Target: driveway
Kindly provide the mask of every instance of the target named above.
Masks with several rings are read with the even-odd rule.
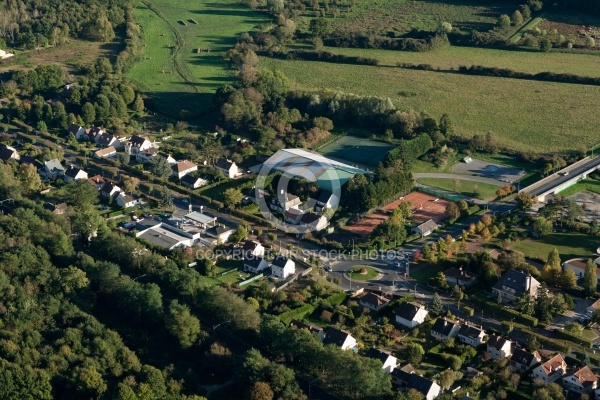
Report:
[[[413,173],[414,179],[417,180],[421,178],[427,178],[450,179],[454,179],[461,180],[472,181],[489,184],[501,187],[506,185],[506,183],[496,179],[470,175],[455,174],[445,173]]]

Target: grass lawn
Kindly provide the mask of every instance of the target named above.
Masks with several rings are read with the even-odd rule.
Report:
[[[147,44],[143,56],[148,58],[140,60],[129,73],[129,77],[144,88],[154,105],[161,111],[178,116],[182,108],[196,115],[205,116],[213,94],[223,84],[233,82],[233,76],[224,57],[225,52],[234,45],[239,35],[244,32],[251,31],[253,27],[265,21],[265,15],[251,10],[234,0],[220,0],[216,2],[192,2],[184,0],[148,0],[156,12],[150,9],[140,2],[136,3],[136,22],[142,26]]]
[[[211,198],[222,202],[222,195],[224,191],[230,188],[241,188],[243,184],[248,181],[242,179],[235,180],[227,180],[220,184],[203,190],[201,187],[198,192]]]
[[[485,200],[486,199],[492,199],[497,197],[495,193],[498,190],[499,186],[495,186],[490,184],[478,182],[461,180],[458,181],[459,186],[455,189],[455,182],[453,179],[433,178],[420,178],[416,181],[424,185],[449,191],[468,196],[472,196],[476,193],[475,197]]]
[[[337,54],[353,55],[378,59],[380,65],[395,66],[399,63],[420,64],[430,64],[433,68],[446,70],[463,66],[479,65],[487,67],[505,68],[521,72],[530,73],[548,72],[573,74],[578,75],[596,77],[600,76],[598,65],[600,61],[600,53],[575,53],[571,54],[552,52],[542,52],[518,51],[454,46],[430,52],[412,52],[370,49],[362,49],[329,47],[325,49]]]
[[[342,137],[318,150],[327,157],[331,157],[346,160],[350,163],[357,163],[366,164],[375,167],[384,159],[388,152],[394,148],[392,144],[372,140],[370,139],[352,136],[342,136]]]
[[[572,186],[569,187],[558,193],[562,196],[568,197],[581,192],[587,191],[600,194],[600,181],[595,179],[588,178],[578,182]]]
[[[519,251],[531,258],[537,259],[545,261],[548,255],[553,248],[557,248],[562,260],[565,261],[572,258],[581,257],[595,257],[595,251],[598,246],[598,241],[597,237],[580,233],[553,233],[545,237],[541,240],[534,240],[528,239],[521,241],[512,242],[511,246],[514,250]]]
[[[429,279],[434,277],[440,272],[442,272],[446,269],[440,265],[432,265],[427,263],[425,264],[421,264],[417,266],[410,266],[410,278],[411,278],[421,283],[427,283]]]
[[[583,146],[588,148],[597,143],[597,135],[590,126],[600,125],[600,115],[592,105],[600,103],[600,87],[592,86],[452,74],[446,73],[410,70],[380,66],[369,66],[323,63],[323,62],[279,60],[261,57],[258,66],[280,70],[293,80],[292,88],[303,90],[320,90],[324,88],[362,95],[375,95],[388,97],[401,109],[411,108],[428,113],[438,118],[446,112],[454,123],[456,134],[467,138],[490,131],[495,133],[500,146],[535,153],[548,153],[569,150],[576,150]]]
[[[352,268],[351,268],[348,274],[353,280],[362,281],[370,280],[376,277],[379,273],[378,271],[368,266],[358,265]],[[366,273],[362,274],[359,271],[364,268],[366,271]]]

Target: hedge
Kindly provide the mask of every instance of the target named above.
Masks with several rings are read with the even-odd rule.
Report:
[[[496,318],[501,316],[505,319],[514,319],[514,322],[534,327],[538,325],[538,319],[534,317],[523,314],[515,310],[509,308],[505,308],[493,302],[482,299],[475,297],[471,297],[470,301],[477,304],[481,306],[479,309],[483,309],[489,314],[490,311],[496,313]]]
[[[555,332],[556,333],[558,337],[580,344],[584,346],[589,347],[592,345],[592,342],[582,337],[578,336],[575,335],[565,330],[561,329],[556,329]]]
[[[324,300],[326,301],[333,306],[339,305],[343,303],[346,298],[346,293],[344,292],[338,292],[334,294],[329,296]]]
[[[422,134],[411,140],[401,140],[397,148],[390,152],[387,157],[390,160],[400,159],[406,163],[410,163],[414,161],[419,157],[425,154],[432,149],[433,145],[432,141],[429,135],[425,134]]]
[[[310,304],[305,304],[298,308],[291,310],[285,312],[279,315],[279,318],[287,327],[293,319],[299,320],[303,318],[307,315],[313,314],[315,307]]]
[[[325,62],[373,66],[378,65],[379,61],[374,58],[369,58],[358,56],[348,56],[339,54],[335,54],[327,51],[300,50],[296,51],[279,52],[267,51],[260,51],[256,53],[259,55],[289,60],[300,59],[300,60]]]

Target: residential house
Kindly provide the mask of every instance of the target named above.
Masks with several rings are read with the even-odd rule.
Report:
[[[42,164],[34,157],[30,156],[21,156],[19,159],[20,164],[30,164],[36,167],[36,169],[38,169],[43,168]]]
[[[441,394],[441,387],[435,382],[418,375],[414,372],[407,372],[402,369],[395,368],[391,373],[392,381],[393,386],[404,392],[414,389],[423,394],[426,400],[433,400]]]
[[[183,161],[177,162],[176,164],[172,165],[173,172],[173,176],[174,176],[180,179],[186,175],[190,173],[198,170],[198,166],[190,161],[185,160]]]
[[[119,187],[115,184],[111,182],[105,182],[105,184],[101,187],[100,191],[103,198],[107,199],[112,197],[118,193],[121,192],[121,188]]]
[[[135,155],[138,153],[153,147],[158,147],[147,139],[147,138],[137,135],[131,137],[129,142],[125,144],[125,151],[130,154]]]
[[[16,160],[20,160],[20,156],[17,150],[13,147],[1,144],[0,145],[0,160],[7,162],[8,161],[12,159]]]
[[[90,177],[88,179],[89,184],[98,190],[100,190],[105,183],[105,181],[102,176],[98,175],[94,175],[96,176]]]
[[[264,256],[265,249],[263,245],[259,242],[251,240],[246,240],[242,248],[243,254],[243,258],[262,257]]]
[[[88,175],[87,172],[75,166],[71,165],[70,164],[64,174],[64,181],[68,183],[68,182],[72,182],[78,180],[88,179]]]
[[[227,177],[232,179],[236,177],[239,173],[239,169],[237,165],[232,161],[227,159],[221,158],[216,162],[215,167],[216,168],[225,174]]]
[[[162,222],[155,224],[153,223],[157,221],[148,221],[152,224],[137,224],[135,228],[137,237],[146,241],[156,246],[162,247],[168,250],[172,250],[178,247],[190,247],[200,238],[200,234],[196,232],[188,232]]]
[[[531,299],[536,299],[539,286],[540,288],[540,283],[529,274],[513,269],[507,271],[492,288],[495,295],[500,294],[502,302],[513,302],[526,293]]]
[[[462,369],[461,372],[463,373],[463,377],[467,379],[471,379],[477,376],[479,376],[483,375],[483,372],[475,368],[467,366],[467,367]]]
[[[150,147],[150,148],[145,149],[136,153],[135,154],[136,161],[140,163],[147,163],[151,162],[153,158],[158,156],[160,154],[159,153],[158,149],[154,147]]]
[[[464,343],[476,348],[485,342],[485,337],[486,335],[484,330],[474,326],[463,324],[460,329],[457,336],[460,342]]]
[[[570,391],[574,391],[580,393],[588,393],[592,391],[597,389],[597,385],[598,379],[597,375],[587,366],[583,366],[571,375],[563,377],[563,387]]]
[[[353,338],[349,332],[332,327],[328,327],[325,331],[325,337],[323,341],[324,345],[332,344],[338,347],[343,351],[348,350],[357,351],[357,342],[355,338]]]
[[[207,235],[212,237],[216,239],[215,243],[225,243],[234,232],[234,230],[232,229],[221,226],[214,226],[210,228],[209,228],[205,231]]]
[[[563,270],[571,270],[574,272],[578,279],[582,279],[585,274],[585,270],[588,259],[586,258],[574,258],[576,259],[571,259],[563,263]],[[600,284],[600,269],[598,266],[598,260],[595,261],[597,266],[596,271],[596,278]]]
[[[108,146],[108,147],[101,149],[97,150],[94,154],[94,158],[100,159],[105,158],[113,159],[117,157],[117,152],[116,148],[112,146]]]
[[[311,227],[313,231],[318,231],[323,229],[327,227],[328,223],[327,218],[323,216],[313,212],[309,212],[302,215],[299,222],[299,225],[305,227]],[[292,210],[294,209],[289,209]]]
[[[424,237],[429,235],[434,232],[434,230],[438,228],[438,224],[432,219],[430,219],[425,222],[411,229],[412,232],[421,235],[421,237]]]
[[[124,208],[128,208],[136,206],[141,204],[141,199],[132,197],[133,196],[128,195],[123,192],[121,192],[117,195],[116,199],[116,203],[121,207]]]
[[[48,210],[55,214],[64,214],[66,211],[68,207],[66,203],[52,204],[54,203],[45,203],[43,207],[44,207],[44,209]]]
[[[360,297],[358,301],[361,306],[368,308],[375,311],[379,311],[388,305],[390,301],[384,297],[376,294],[372,292],[367,292],[366,294]]]
[[[54,180],[58,177],[64,176],[65,170],[64,168],[58,160],[57,158],[44,162],[44,166],[41,174],[42,174],[44,178],[50,180]]]
[[[329,209],[336,208],[339,204],[339,197],[335,195],[328,191],[322,190],[316,200],[315,211],[323,211]]]
[[[395,313],[395,318],[397,323],[403,326],[407,327],[411,329],[423,323],[428,313],[428,312],[423,305],[411,302],[404,302],[399,305]]]
[[[562,377],[566,374],[567,366],[566,362],[560,354],[558,354],[533,369],[532,374],[532,378],[535,380],[539,380],[543,382],[543,384],[547,385],[553,382]]]
[[[323,328],[313,324],[307,324],[300,321],[294,319],[290,322],[290,326],[299,329],[307,329],[309,332],[317,334],[318,337],[323,341],[325,338],[325,334]]]
[[[92,141],[90,142],[98,143],[101,137],[105,132],[102,128],[98,127],[92,127],[86,131],[87,135],[87,140]]]
[[[83,138],[82,137],[87,134],[85,128],[77,124],[72,123],[68,128],[68,133],[73,135],[77,139]]]
[[[116,149],[120,149],[123,145],[115,135],[107,133],[105,133],[96,138],[98,139],[96,141],[98,147],[105,148],[111,146],[115,148]]]
[[[600,309],[600,299],[595,301],[591,304],[591,305],[587,307],[586,311],[588,315],[593,316],[596,311]]]
[[[304,214],[305,213],[301,210],[297,208],[291,208],[284,211],[284,220],[286,223],[293,224],[298,224]]]
[[[246,204],[254,203],[257,204],[259,200],[260,200],[264,199],[267,194],[266,190],[254,188],[247,188],[242,190],[243,198],[243,203]]]
[[[255,274],[260,272],[269,268],[269,264],[263,257],[259,256],[252,256],[248,258],[244,258],[243,265],[243,270]]]
[[[446,280],[450,286],[458,285],[460,287],[468,287],[473,285],[477,281],[478,275],[472,272],[464,270],[462,267],[457,268],[454,267],[447,269],[444,273]]]
[[[296,273],[295,272],[295,262],[287,257],[281,256],[277,256],[271,264],[272,271],[272,275],[280,279],[284,280]]]
[[[10,58],[14,56],[14,54],[7,52],[4,50],[0,49],[0,60],[4,60]]]
[[[445,318],[438,318],[433,325],[431,329],[431,336],[438,340],[445,342],[450,339],[457,337],[459,331],[462,326],[457,322],[448,320]]]
[[[189,174],[182,177],[181,181],[182,185],[183,185],[191,189],[197,189],[208,184],[208,181],[204,179],[190,175]]]
[[[492,358],[498,360],[504,359],[510,357],[512,354],[512,343],[511,341],[495,335],[491,335],[486,343],[487,347],[487,351]]]
[[[519,372],[523,372],[527,371],[535,365],[541,361],[541,356],[537,351],[529,352],[524,349],[519,349],[514,351],[510,359],[510,366],[513,371]]]
[[[372,347],[367,351],[366,356],[370,358],[377,359],[381,361],[383,365],[383,369],[388,373],[390,373],[395,369],[398,364],[397,358],[392,355],[389,351],[379,349]]]
[[[287,193],[282,190],[280,194],[272,199],[271,200],[271,204],[272,208],[278,211],[283,212],[290,209],[298,207],[301,203],[301,199],[297,196]]]

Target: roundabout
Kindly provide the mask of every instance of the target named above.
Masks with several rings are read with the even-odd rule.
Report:
[[[346,275],[353,280],[358,281],[362,281],[375,280],[379,279],[382,275],[380,271],[372,267],[365,265],[356,265],[346,271]]]

